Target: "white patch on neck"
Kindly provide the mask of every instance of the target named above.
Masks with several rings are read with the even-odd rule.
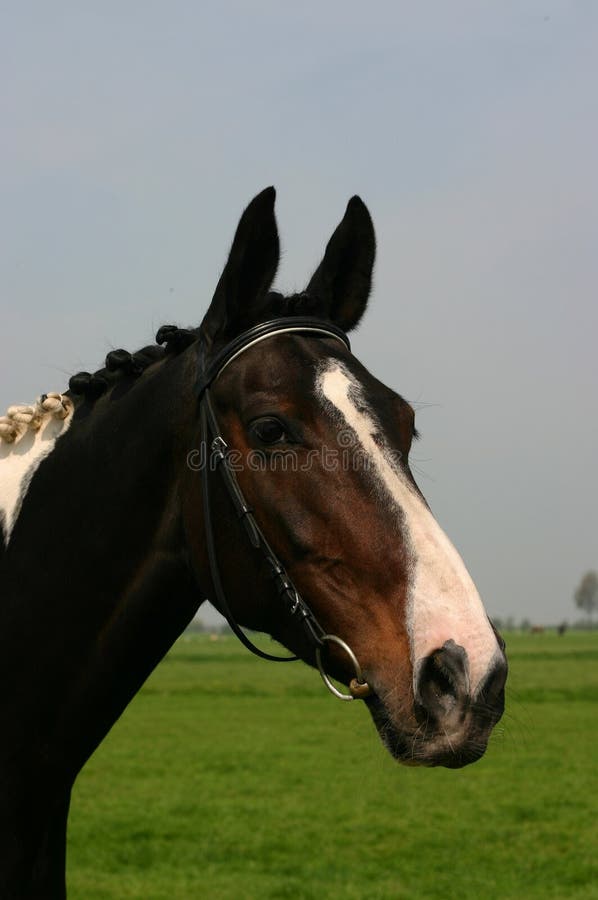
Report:
[[[67,432],[72,419],[73,411],[72,404],[66,417],[58,419],[51,415],[44,416],[39,429],[24,428],[11,444],[0,440],[0,531],[3,531],[4,542],[7,547],[29,486],[40,464],[53,450],[58,439]]]
[[[460,556],[400,467],[394,459],[375,418],[367,409],[360,385],[343,365],[334,360],[328,362],[317,376],[316,391],[323,398],[325,407],[354,432],[361,448],[369,461],[369,471],[381,482],[397,512],[397,529],[402,532],[401,539],[406,541],[413,559],[409,575],[410,582],[407,615],[407,623],[414,673],[418,661],[428,656],[450,639],[463,647],[468,654],[470,687],[472,696],[491,667],[493,659],[498,653],[498,645],[476,588]]]

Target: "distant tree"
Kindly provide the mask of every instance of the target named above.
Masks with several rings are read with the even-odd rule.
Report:
[[[520,630],[524,632],[528,632],[531,628],[531,623],[529,619],[525,618],[521,620],[520,626]]]
[[[588,571],[582,578],[574,594],[574,599],[576,606],[587,614],[592,623],[594,613],[598,608],[598,572],[594,571]]]

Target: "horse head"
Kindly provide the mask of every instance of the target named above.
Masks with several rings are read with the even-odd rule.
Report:
[[[184,492],[183,521],[195,571],[207,595],[235,623],[268,633],[299,657],[351,687],[354,696],[362,696],[387,747],[401,763],[458,767],[480,758],[492,729],[502,714],[507,667],[503,643],[485,613],[479,594],[460,556],[434,518],[410,471],[409,454],[416,432],[412,405],[373,376],[351,353],[343,336],[359,323],[370,295],[376,238],[369,213],[359,197],[352,197],[318,268],[302,293],[286,297],[271,290],[280,255],[274,209],[275,189],[268,188],[251,201],[240,220],[225,268],[199,332],[196,351],[199,398],[208,393],[213,429],[196,433],[196,444],[204,449],[201,466],[190,466]],[[272,579],[272,559],[281,561],[282,581],[312,614],[316,634],[302,626],[291,604],[281,602],[280,577]],[[215,430],[227,453],[229,492],[208,452]],[[212,539],[216,558],[210,563],[205,540]],[[243,520],[246,514],[259,537],[254,541]],[[261,537],[272,558],[256,553]]]

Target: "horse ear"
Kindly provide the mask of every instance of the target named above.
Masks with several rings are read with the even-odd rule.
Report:
[[[276,274],[280,255],[278,232],[274,213],[275,187],[268,187],[256,196],[249,204],[241,216],[227,261],[217,286],[211,303],[200,328],[211,342],[220,337],[231,338],[259,320],[260,308]]]
[[[376,246],[373,224],[366,206],[357,195],[350,199],[344,216],[327,245],[324,257],[308,285],[307,292],[321,303],[327,316],[344,330],[348,331],[355,327],[364,313],[371,288]]]

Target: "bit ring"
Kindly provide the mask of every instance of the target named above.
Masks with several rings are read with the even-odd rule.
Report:
[[[351,701],[355,699],[363,699],[371,693],[368,683],[365,679],[360,665],[354,653],[349,645],[343,640],[336,635],[326,634],[320,637],[322,644],[329,642],[335,643],[343,649],[350,659],[353,665],[355,672],[355,678],[351,680],[350,689],[351,693],[343,693],[335,686],[328,675],[324,670],[321,657],[322,647],[317,647],[315,651],[317,666],[325,685],[332,694],[339,699],[346,701]]]

